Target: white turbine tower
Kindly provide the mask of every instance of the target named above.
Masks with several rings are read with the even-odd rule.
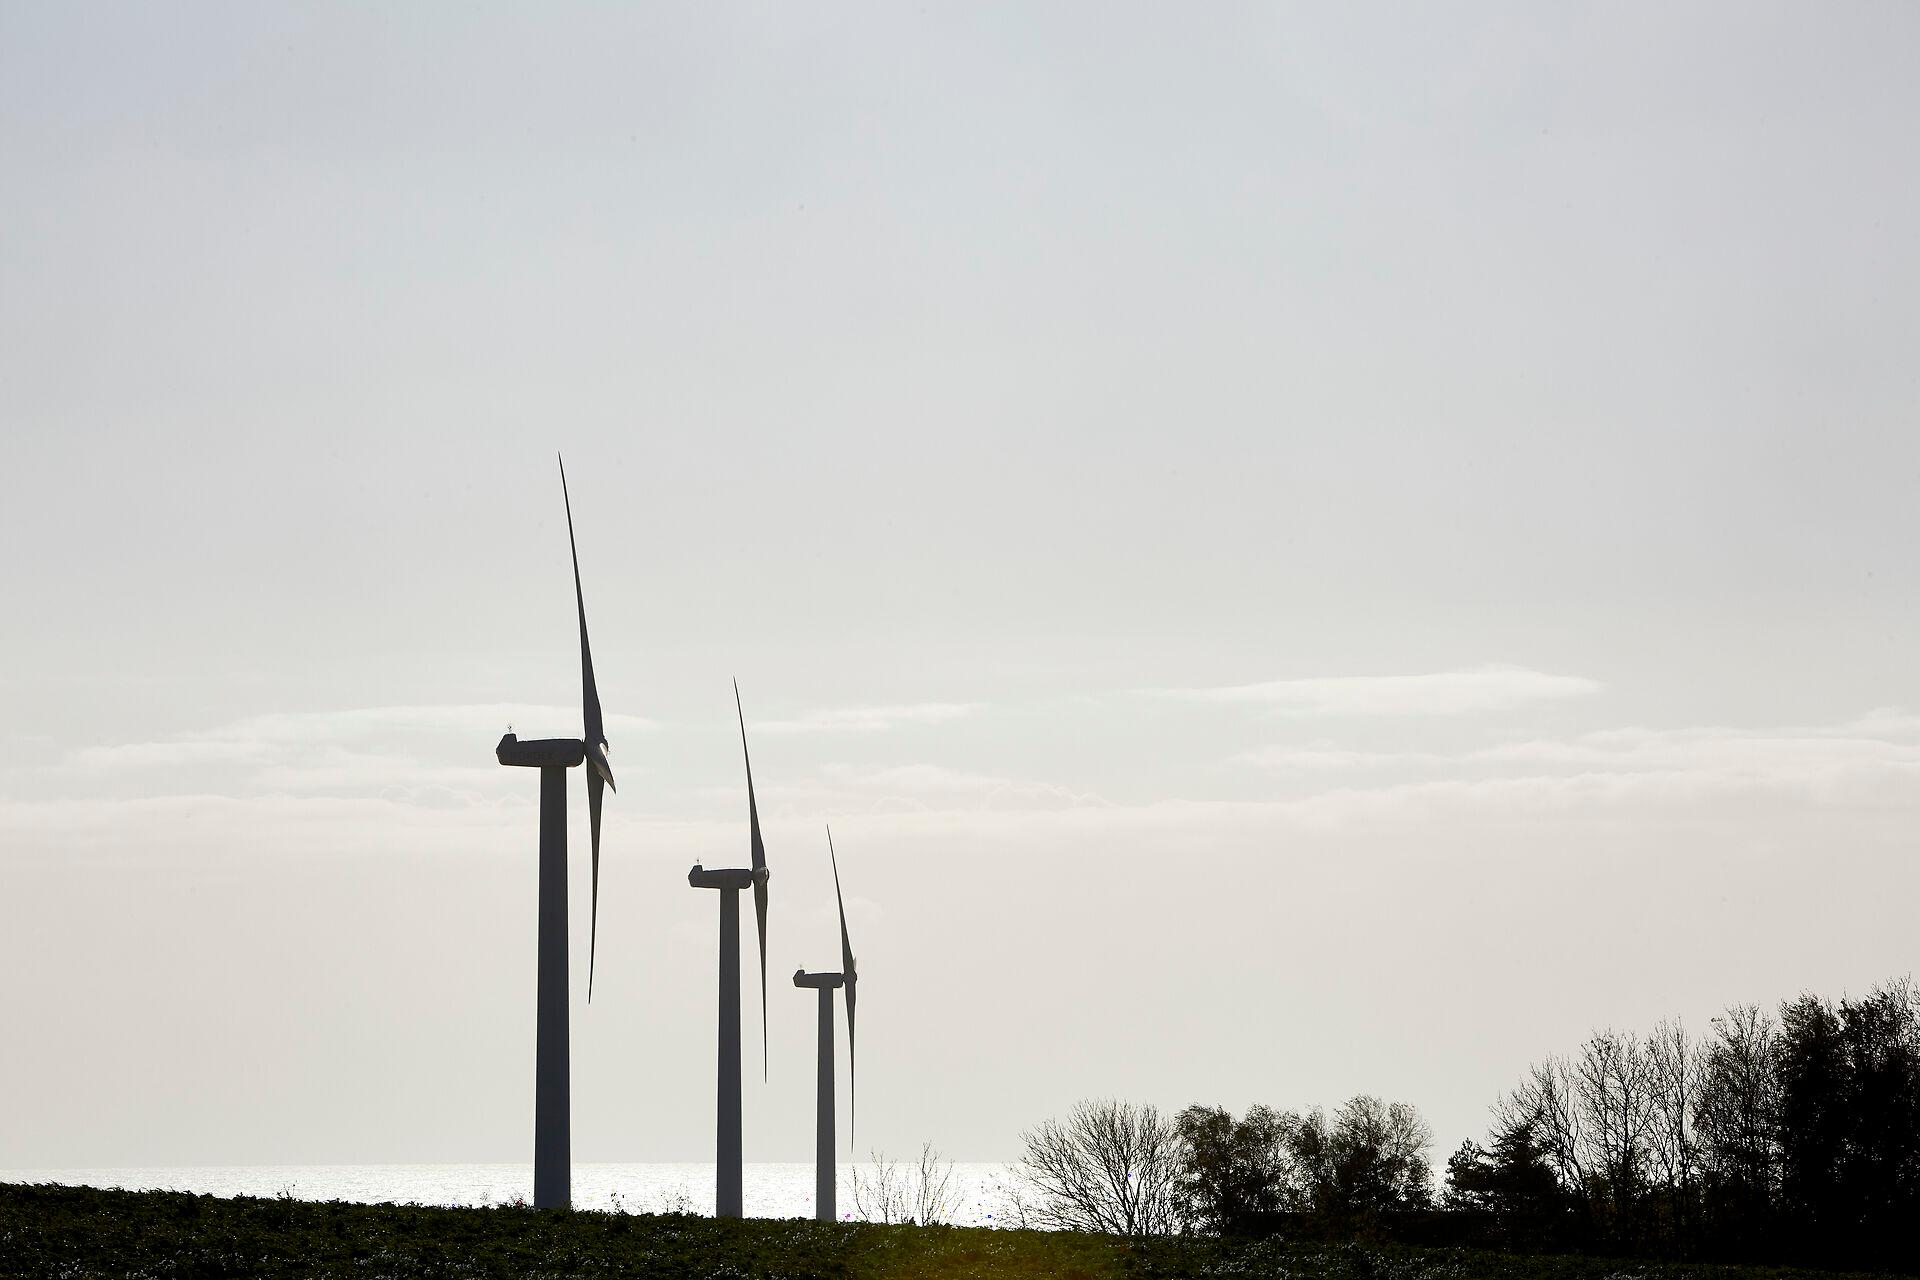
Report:
[[[769,875],[762,842],[738,688],[735,682],[736,709],[740,724],[749,798],[751,868],[705,870],[698,862],[691,869],[687,880],[692,887],[717,889],[720,893],[720,910],[716,1151],[716,1217],[742,1217],[742,1183],[743,1179],[740,1054],[739,933],[738,891],[750,887],[754,894],[760,950],[760,980],[763,1009],[763,1082],[767,1071],[766,972],[766,930]]]
[[[535,1208],[570,1208],[570,1144],[566,770],[586,761],[591,841],[593,901],[590,940],[589,1000],[592,987],[592,962],[597,939],[597,887],[603,789],[614,786],[590,650],[563,460],[561,470],[578,609],[583,689],[583,738],[521,741],[510,731],[500,741],[495,752],[500,765],[538,768],[541,772],[538,895],[534,1198]]]
[[[802,968],[793,975],[794,986],[818,991],[816,1182],[816,1219],[833,1222],[837,1217],[837,1162],[834,1155],[835,1135],[834,1029],[832,991],[844,988],[848,1021],[850,1130],[855,1107],[855,1019],[857,972],[848,934],[830,827],[827,829],[839,917],[843,970],[837,973],[809,973]]]

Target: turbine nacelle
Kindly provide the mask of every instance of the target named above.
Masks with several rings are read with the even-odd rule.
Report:
[[[714,869],[708,870],[697,863],[689,870],[688,881],[690,887],[729,890],[743,890],[752,888],[758,874],[764,883],[764,869],[759,873],[747,868]]]
[[[506,733],[496,747],[496,757],[499,764],[508,766],[545,768],[550,767],[572,768],[581,764],[586,754],[584,742],[574,739],[555,739],[521,740],[513,733]]]
[[[796,987],[812,989],[838,989],[844,986],[845,976],[839,973],[809,973],[803,968],[795,971],[793,982]]]

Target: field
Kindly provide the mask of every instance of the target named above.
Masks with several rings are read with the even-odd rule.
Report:
[[[542,1212],[508,1207],[478,1209],[306,1202],[289,1199],[225,1199],[174,1192],[129,1192],[53,1186],[0,1185],[0,1274],[7,1277],[136,1278],[295,1277],[765,1277],[849,1279],[1038,1277],[1082,1280],[1276,1276],[1296,1280],[1785,1280],[1799,1277],[1836,1279],[1840,1273],[1640,1262],[1567,1256],[1515,1256],[1469,1250],[1171,1238],[1142,1242],[1093,1235],[965,1228],[823,1224],[797,1220],[716,1221],[704,1217]]]

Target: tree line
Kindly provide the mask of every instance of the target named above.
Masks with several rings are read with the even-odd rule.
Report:
[[[1261,1234],[1309,1225],[1317,1233],[1337,1232],[1432,1207],[1431,1130],[1414,1107],[1362,1094],[1331,1113],[1281,1111],[1257,1104],[1238,1119],[1223,1108],[1195,1105],[1168,1118],[1155,1107],[1110,1100],[1081,1102],[1065,1119],[1048,1120],[1025,1135],[1018,1215],[1034,1227],[1139,1235],[1186,1231],[1215,1234]]]
[[[1488,1214],[1496,1238],[1510,1246],[1568,1248],[1614,1253],[1920,1267],[1913,1231],[1920,1222],[1920,991],[1910,979],[1881,984],[1862,998],[1833,1000],[1805,993],[1771,1012],[1752,1005],[1731,1007],[1698,1039],[1673,1022],[1645,1034],[1599,1031],[1571,1055],[1544,1059],[1496,1105],[1487,1146],[1467,1142],[1448,1160],[1446,1206]]]
[[[1313,1234],[1617,1255],[1859,1265],[1920,1272],[1920,989],[1898,979],[1855,999],[1801,995],[1772,1010],[1732,1006],[1697,1038],[1672,1021],[1644,1033],[1599,1030],[1571,1054],[1545,1058],[1495,1103],[1486,1142],[1466,1141],[1446,1163],[1444,1185],[1433,1187],[1430,1129],[1413,1106],[1360,1095],[1331,1113],[1254,1106],[1238,1118],[1221,1107],[1195,1105],[1174,1114],[1113,1100],[1088,1102],[1025,1133],[1020,1213],[1035,1226],[1121,1233]]]

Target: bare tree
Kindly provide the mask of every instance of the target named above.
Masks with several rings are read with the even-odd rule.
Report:
[[[925,1142],[914,1165],[908,1166],[889,1159],[884,1153],[870,1152],[871,1172],[863,1172],[857,1165],[851,1172],[850,1181],[855,1210],[863,1220],[881,1223],[917,1223],[921,1226],[950,1220],[954,1208],[953,1167],[930,1142]]]
[[[1651,1160],[1650,1144],[1656,1121],[1653,1070],[1647,1044],[1634,1033],[1597,1032],[1583,1046],[1573,1065],[1574,1096],[1588,1150],[1584,1160],[1590,1179],[1590,1202],[1610,1208],[1610,1228],[1616,1237],[1631,1244],[1640,1229],[1640,1205]]]
[[[1175,1187],[1179,1171],[1180,1141],[1174,1124],[1162,1118],[1156,1108],[1110,1100],[1081,1101],[1064,1121],[1048,1120],[1022,1136],[1026,1149],[1021,1173],[1034,1194],[1032,1219],[1042,1227],[1133,1235],[1165,1234],[1175,1230]]]
[[[1648,1160],[1647,1141],[1653,1121],[1650,1070],[1643,1042],[1634,1034],[1608,1030],[1595,1033],[1583,1046],[1573,1064],[1575,1096],[1588,1149],[1586,1162],[1590,1171],[1605,1179],[1616,1195],[1629,1194],[1644,1180],[1644,1169]]]
[[[873,1150],[870,1154],[871,1172],[864,1172],[856,1165],[851,1172],[850,1185],[856,1213],[865,1221],[885,1224],[906,1222],[909,1216],[907,1178],[900,1164]]]
[[[1019,1229],[1035,1229],[1037,1217],[1033,1191],[1022,1165],[1012,1164],[1004,1166],[989,1179],[989,1194],[998,1211],[987,1216],[998,1226]]]
[[[1564,1058],[1552,1057],[1530,1067],[1527,1078],[1494,1106],[1496,1130],[1504,1132],[1526,1131],[1546,1156],[1561,1186],[1568,1191],[1580,1191],[1589,1182],[1583,1157],[1586,1146],[1580,1111],[1576,1104],[1572,1069]]]
[[[951,1162],[945,1160],[930,1141],[922,1146],[917,1166],[911,1175],[912,1197],[915,1221],[922,1226],[950,1221],[954,1207],[952,1186],[953,1170]]]
[[[1684,1238],[1691,1227],[1700,1167],[1700,1155],[1694,1124],[1702,1078],[1702,1052],[1687,1036],[1680,1021],[1674,1020],[1658,1024],[1647,1042],[1652,1099],[1653,1121],[1649,1142],[1655,1172],[1670,1205],[1676,1234]]]
[[[1735,1006],[1713,1021],[1713,1032],[1701,1053],[1702,1075],[1696,1106],[1696,1126],[1707,1193],[1725,1234],[1747,1246],[1763,1232],[1780,1192],[1781,1166],[1778,1133],[1779,1107],[1779,1029],[1771,1015],[1754,1005]]]

